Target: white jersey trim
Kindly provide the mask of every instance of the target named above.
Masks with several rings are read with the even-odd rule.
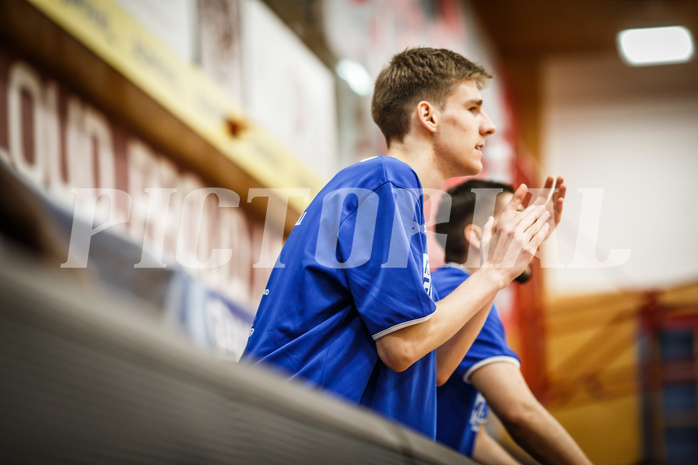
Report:
[[[434,312],[424,317],[400,323],[379,332],[373,335],[372,336],[373,340],[376,340],[386,335],[406,327],[421,323],[431,318]]]
[[[516,358],[509,356],[495,356],[482,360],[475,364],[467,371],[463,377],[464,382],[471,384],[470,379],[473,373],[484,366],[494,363],[503,362],[510,363],[514,365],[518,368],[520,368],[520,362]]]

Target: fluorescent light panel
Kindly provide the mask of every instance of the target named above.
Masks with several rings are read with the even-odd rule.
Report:
[[[618,46],[621,56],[627,64],[638,66],[686,62],[692,58],[694,51],[693,39],[689,30],[681,26],[664,27],[629,29],[619,32],[617,40]]]
[[[336,72],[338,76],[346,81],[354,92],[362,96],[369,96],[373,91],[373,81],[364,67],[360,64],[350,60],[342,59],[336,66]]]

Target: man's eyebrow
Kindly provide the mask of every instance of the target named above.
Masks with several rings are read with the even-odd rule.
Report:
[[[468,106],[473,105],[478,106],[482,106],[483,102],[483,100],[481,99],[471,99],[466,102],[466,103]]]

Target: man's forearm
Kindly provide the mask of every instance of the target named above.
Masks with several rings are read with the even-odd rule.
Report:
[[[493,363],[480,368],[471,376],[471,380],[476,389],[482,394],[493,412],[497,415],[518,445],[543,465],[587,465],[591,463],[570,435],[562,426],[537,400],[530,390],[517,366],[507,363]]]
[[[569,434],[546,409],[538,404],[530,413],[515,421],[502,420],[507,430],[518,445],[543,465],[591,465],[590,461]]]
[[[502,279],[499,273],[490,269],[478,271],[445,298],[437,302],[437,308],[431,318],[421,323],[406,327],[384,336],[376,341],[378,353],[382,361],[390,368],[396,371],[403,371],[430,352],[437,349],[452,338],[482,309],[490,307],[495,296],[502,286]],[[461,350],[459,362],[465,354],[467,347]],[[480,322],[477,331],[483,326]]]
[[[447,381],[463,359],[466,353],[475,341],[485,322],[494,301],[493,297],[452,337],[445,343],[437,349],[437,386],[441,386]]]
[[[476,439],[473,452],[473,459],[477,462],[483,465],[520,465],[518,461],[513,458],[506,450],[487,433],[483,425],[481,427]]]

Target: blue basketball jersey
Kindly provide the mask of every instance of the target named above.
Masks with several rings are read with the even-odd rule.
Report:
[[[509,347],[506,341],[504,329],[495,306],[493,305],[480,333],[456,370],[445,384],[437,388],[437,440],[459,451],[467,456],[472,457],[475,440],[481,424],[486,421],[488,408],[485,400],[469,381],[471,374],[481,367],[494,362],[508,362],[519,366],[519,358]],[[451,293],[471,275],[459,265],[448,264],[433,273],[432,278],[435,291],[442,298]]]
[[[435,353],[429,354],[402,373],[396,373],[385,366],[378,357],[375,341],[386,334],[430,318],[436,307],[432,295],[423,212],[423,199],[420,181],[409,165],[391,157],[375,157],[355,164],[339,172],[316,197],[302,215],[286,241],[270,277],[242,359],[275,367],[288,375],[326,389],[350,401],[361,404],[433,438],[435,434],[436,408],[436,376]]]

